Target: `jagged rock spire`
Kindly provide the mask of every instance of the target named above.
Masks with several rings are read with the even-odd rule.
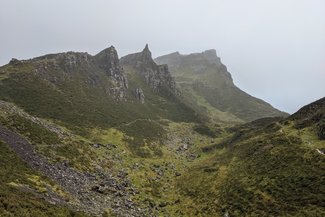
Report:
[[[144,50],[142,51],[149,51],[148,42],[145,46]]]
[[[176,92],[176,84],[168,69],[168,65],[157,65],[152,58],[149,47],[147,43],[145,47],[141,52],[127,55],[127,56],[121,58],[121,65],[129,65],[134,67],[144,78],[146,82],[153,90],[158,92],[161,88],[167,87],[174,95]]]
[[[151,51],[150,52],[149,48],[147,43],[144,49],[143,48],[142,55],[143,61],[153,61]]]

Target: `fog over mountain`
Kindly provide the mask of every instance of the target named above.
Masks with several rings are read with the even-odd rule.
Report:
[[[156,57],[176,51],[185,54],[202,51],[214,48],[232,75],[235,84],[248,93],[269,102],[275,107],[291,113],[296,111],[300,107],[325,95],[325,0],[282,0],[268,1],[250,0],[246,1],[222,0],[205,0],[201,1],[187,0],[170,0],[160,1],[138,0],[105,0],[81,1],[75,0],[65,1],[61,0],[53,1],[29,0],[1,0],[0,5],[0,25],[1,29],[0,42],[0,65],[7,64],[12,57],[20,59],[27,59],[45,54],[66,51],[86,51],[92,54],[96,54],[104,47],[115,46],[120,57],[142,49],[147,42]]]

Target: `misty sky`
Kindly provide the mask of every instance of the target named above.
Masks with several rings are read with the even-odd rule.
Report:
[[[0,0],[0,66],[8,63],[11,58],[26,59],[46,54],[67,51],[85,51],[93,55],[112,44],[116,47],[120,56],[130,53],[140,51],[148,43],[153,55],[157,56],[177,51],[185,54],[215,48],[223,63],[227,65],[236,85],[250,94],[263,99],[280,109],[292,113],[300,107],[312,101],[325,96],[325,0],[186,0],[27,0]]]

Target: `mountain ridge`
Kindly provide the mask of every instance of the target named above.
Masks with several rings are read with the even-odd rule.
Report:
[[[167,64],[170,66],[170,70],[179,86],[186,92],[187,89],[205,98],[210,105],[218,110],[231,112],[239,118],[243,119],[245,121],[252,121],[252,120],[268,116],[286,116],[288,114],[273,108],[270,104],[252,96],[239,89],[233,82],[232,76],[228,71],[226,66],[222,63],[220,58],[217,56],[215,48],[198,53],[194,53],[186,55],[176,52],[159,57],[154,60],[160,64]]]

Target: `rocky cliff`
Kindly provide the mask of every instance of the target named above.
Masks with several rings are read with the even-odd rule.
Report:
[[[131,54],[121,58],[121,64],[125,66],[130,66],[134,67],[139,74],[144,78],[146,83],[156,92],[159,92],[161,89],[166,88],[172,93],[176,93],[176,87],[175,82],[171,74],[168,69],[168,64],[157,65],[152,58],[151,53],[147,44],[142,52]]]
[[[120,65],[118,56],[117,52],[113,46],[110,47],[102,51],[95,56],[95,59],[99,67],[105,70],[105,71],[112,81],[114,85],[114,86],[108,89],[109,93],[115,96],[119,99],[125,98],[126,94],[126,90],[128,87],[128,81],[124,73],[123,69]]]

